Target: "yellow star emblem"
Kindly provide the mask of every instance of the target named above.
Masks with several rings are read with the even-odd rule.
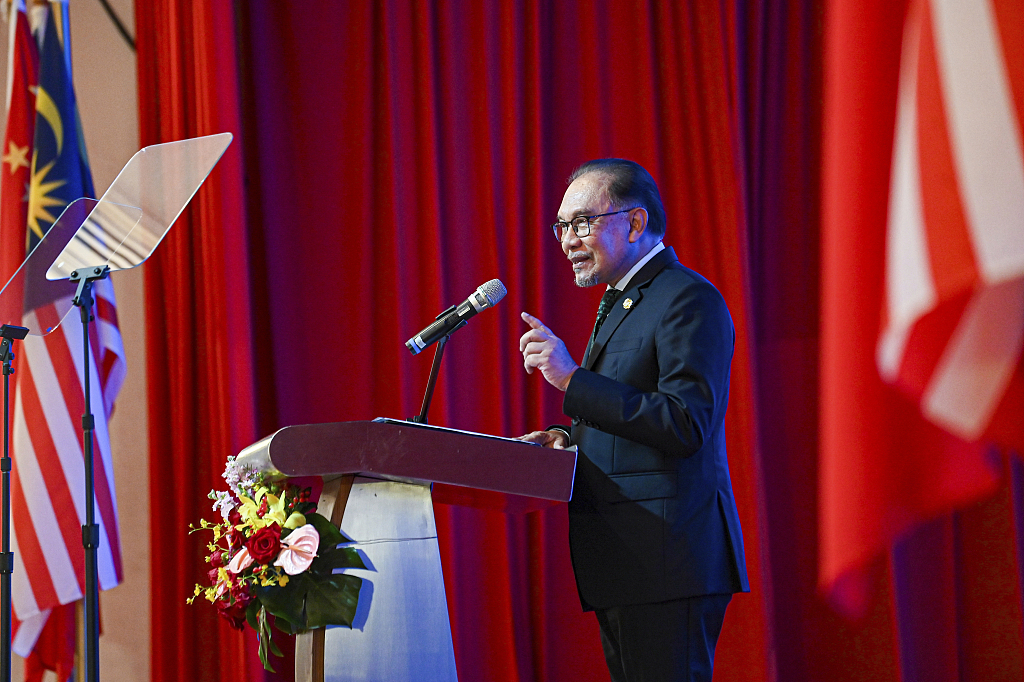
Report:
[[[29,232],[39,238],[43,238],[43,230],[39,222],[52,223],[56,220],[56,216],[52,215],[48,209],[52,207],[63,207],[67,204],[63,199],[54,196],[50,193],[67,183],[65,180],[46,181],[49,172],[55,164],[55,160],[51,161],[41,169],[35,168],[36,155],[34,153],[33,166],[34,170],[29,191]]]
[[[14,174],[20,167],[29,168],[29,162],[27,157],[29,149],[28,145],[21,147],[11,140],[9,144],[8,152],[2,158],[2,163],[9,165],[11,174]]]

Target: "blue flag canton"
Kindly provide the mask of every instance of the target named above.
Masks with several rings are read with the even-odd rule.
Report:
[[[27,246],[30,251],[46,233],[67,205],[80,197],[93,197],[94,193],[91,176],[86,159],[73,84],[64,50],[52,19],[47,21],[40,56],[32,177],[29,198],[28,239]]]
[[[61,221],[60,232],[51,239],[42,240],[67,207],[79,198],[95,196],[85,151],[69,64],[55,25],[61,17],[56,7],[47,21],[40,53],[34,143],[29,198],[26,252],[31,254],[23,275],[24,310],[28,312],[64,299],[69,303],[76,287],[66,280],[52,281],[46,280],[46,272],[76,229],[86,218],[90,205],[80,201]],[[65,310],[59,310],[57,316],[59,320]]]

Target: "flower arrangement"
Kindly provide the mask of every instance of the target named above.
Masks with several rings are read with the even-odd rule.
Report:
[[[356,549],[337,546],[351,541],[323,516],[314,512],[316,505],[310,502],[310,488],[300,489],[239,464],[234,457],[229,457],[223,475],[229,490],[210,492],[214,510],[220,513],[221,522],[212,523],[203,518],[198,527],[190,525],[190,532],[211,532],[213,537],[208,544],[209,586],[197,585],[190,604],[201,595],[216,607],[220,615],[241,631],[247,622],[258,634],[260,658],[265,668],[272,671],[268,656],[281,654],[271,637],[271,625],[290,635],[329,625],[352,626],[362,580],[357,576],[335,573],[335,569],[366,568]]]

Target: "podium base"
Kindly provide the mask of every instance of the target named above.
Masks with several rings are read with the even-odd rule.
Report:
[[[341,510],[340,527],[361,552],[368,570],[347,570],[364,579],[353,629],[335,626],[324,631],[298,636],[296,644],[296,682],[388,681],[393,682],[458,682],[430,489],[428,485],[347,476],[326,483],[317,511],[337,522]],[[345,491],[351,481],[346,503]]]

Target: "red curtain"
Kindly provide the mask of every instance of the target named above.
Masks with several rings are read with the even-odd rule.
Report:
[[[821,99],[890,129],[902,4],[866,2],[835,8],[824,0],[676,3],[640,0],[494,2],[402,0],[376,2],[236,3],[235,18],[218,3],[163,0],[136,6],[143,144],[227,129],[240,135],[146,273],[153,489],[153,679],[250,679],[252,651],[202,607],[182,605],[203,568],[200,544],[183,530],[205,513],[225,457],[253,439],[290,424],[417,414],[431,358],[409,356],[402,343],[445,308],[495,276],[510,289],[507,298],[452,338],[430,414],[433,423],[512,436],[562,419],[561,394],[522,370],[517,347],[523,309],[543,319],[581,356],[600,292],[574,289],[569,268],[547,230],[572,167],[586,159],[612,155],[631,157],[650,169],[662,187],[669,218],[667,243],[723,291],[739,331],[728,420],[730,462],[743,524],[753,592],[732,601],[717,656],[716,680],[865,680],[1020,679],[1021,644],[1019,462],[1007,462],[999,496],[920,528],[870,567],[861,619],[840,617],[818,593],[818,415],[822,168],[850,169],[849,196],[884,194],[891,139],[863,138],[855,117],[839,128]],[[459,672],[467,680],[607,680],[593,617],[580,612],[569,564],[564,507],[518,516],[441,502],[435,505]],[[856,86],[839,98],[828,85]]]
[[[729,112],[735,97],[727,19],[719,4],[610,3],[597,12],[591,3],[322,3],[299,13],[282,6],[244,12],[251,110],[258,113],[246,142],[251,186],[261,188],[249,221],[265,249],[265,293],[270,322],[274,411],[264,429],[295,423],[417,414],[431,358],[409,356],[402,343],[443,309],[494,276],[511,292],[501,304],[452,338],[432,408],[431,422],[512,436],[561,419],[560,394],[522,370],[517,340],[525,330],[518,313],[525,309],[549,323],[581,357],[600,292],[575,290],[568,265],[547,229],[573,167],[589,157],[625,156],[643,163],[661,183],[670,220],[668,243],[723,290],[739,329],[746,328],[743,214],[734,162],[739,152]],[[438,504],[436,509],[459,670],[466,679],[509,680],[605,679],[594,617],[581,613],[567,557],[565,508],[517,517],[479,509]],[[761,588],[748,336],[742,332],[734,368],[728,437],[756,596],[739,596],[730,610],[718,666],[723,679],[763,678],[767,667],[765,604]]]
[[[145,275],[150,456],[152,667],[153,681],[244,679],[250,647],[205,604],[185,605],[195,583],[206,581],[205,539],[185,535],[189,525],[210,514],[209,489],[223,487],[220,477],[226,456],[236,452],[255,437],[245,215],[242,184],[239,112],[232,11],[225,3],[172,0],[142,3],[136,7],[141,145],[148,145],[227,131],[236,139],[147,265]]]

